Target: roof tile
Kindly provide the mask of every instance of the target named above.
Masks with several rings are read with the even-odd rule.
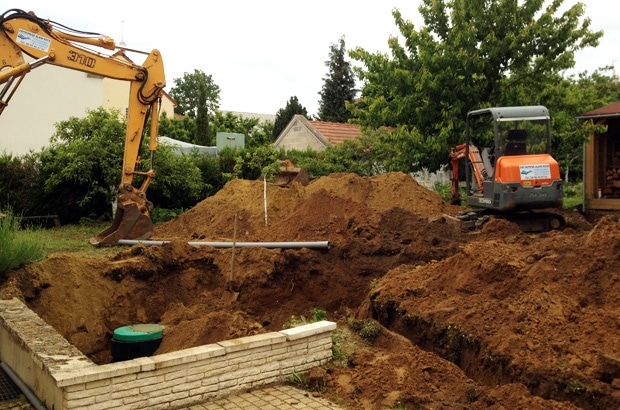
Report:
[[[354,124],[338,123],[318,121],[309,121],[331,144],[335,146],[347,140],[356,140],[360,135],[360,127]]]
[[[608,116],[613,115],[620,115],[620,102],[615,102],[609,105],[590,111],[585,113],[580,116],[581,118],[586,117]]]

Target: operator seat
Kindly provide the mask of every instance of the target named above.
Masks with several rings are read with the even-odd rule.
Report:
[[[527,131],[520,129],[512,129],[507,132],[506,143],[504,149],[504,156],[521,155],[526,155],[527,153],[526,143],[527,135]]]

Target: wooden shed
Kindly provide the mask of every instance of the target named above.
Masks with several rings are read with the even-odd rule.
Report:
[[[593,134],[585,145],[584,150],[584,210],[620,210],[620,101],[588,112],[578,117],[579,120],[590,120],[597,124],[607,125],[607,132],[600,134]]]

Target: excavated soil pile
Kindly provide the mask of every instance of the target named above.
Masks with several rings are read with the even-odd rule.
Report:
[[[236,180],[174,220],[157,227],[154,238],[171,241],[162,247],[136,246],[122,250],[114,258],[94,257],[71,253],[58,254],[12,273],[0,290],[4,298],[18,296],[71,342],[98,363],[110,362],[109,346],[113,329],[133,323],[160,323],[166,326],[162,344],[156,354],[282,328],[293,316],[308,315],[312,308],[323,309],[344,328],[348,318],[360,323],[380,322],[380,335],[370,344],[361,342],[344,367],[332,364],[320,379],[327,395],[352,408],[489,409],[606,409],[620,406],[620,271],[619,266],[620,224],[615,218],[602,218],[593,226],[577,213],[565,212],[569,227],[561,232],[526,234],[504,220],[490,220],[481,232],[463,233],[442,216],[460,212],[405,174],[392,173],[366,179],[350,174],[336,174],[313,181],[310,185],[281,188],[258,181]],[[330,242],[330,249],[248,248],[219,248],[190,245],[186,242]]]

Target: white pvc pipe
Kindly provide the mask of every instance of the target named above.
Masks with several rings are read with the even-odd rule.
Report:
[[[263,194],[264,198],[264,214],[265,226],[268,226],[268,221],[267,202],[267,190],[266,177],[266,173],[264,176],[264,190]]]
[[[328,241],[318,241],[314,242],[235,242],[234,247],[252,247],[275,248],[302,249],[300,248],[317,249],[329,249],[330,245]],[[118,245],[134,245],[141,244],[153,246],[161,246],[171,241],[138,240],[130,240],[122,239],[118,241]],[[217,248],[233,248],[233,242],[186,242],[191,246],[209,246]]]

